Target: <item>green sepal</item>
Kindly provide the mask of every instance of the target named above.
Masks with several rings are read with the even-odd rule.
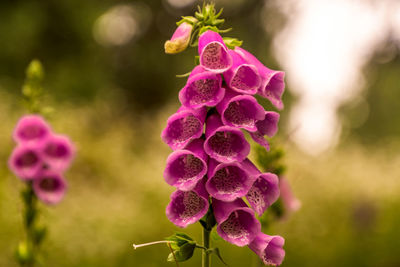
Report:
[[[189,236],[184,233],[178,232],[173,235],[169,237],[165,238],[165,240],[170,241],[171,241],[171,248],[175,250],[188,243],[195,245],[196,245],[196,242]]]
[[[220,31],[217,27],[213,26],[202,26],[204,27],[200,28],[199,35],[200,35],[208,30],[210,30],[218,33]]]
[[[240,47],[243,43],[243,41],[236,39],[238,38],[225,37],[223,38],[224,42],[228,48],[233,49],[238,46]]]
[[[215,254],[220,260],[224,265],[229,266],[223,259],[220,253],[220,252],[219,248],[212,248],[206,251],[208,252],[206,253],[211,254]]]
[[[199,20],[192,16],[182,16],[182,19],[176,23],[177,25],[178,26],[185,22],[186,22],[194,26],[198,21]]]
[[[200,56],[195,56],[195,65],[199,65],[200,63]]]

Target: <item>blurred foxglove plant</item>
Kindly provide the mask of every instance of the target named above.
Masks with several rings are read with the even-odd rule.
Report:
[[[56,134],[45,120],[40,114],[47,114],[50,110],[42,106],[40,101],[43,94],[43,89],[41,84],[44,76],[42,65],[39,61],[35,60],[30,63],[27,69],[27,77],[23,89],[24,102],[30,114],[22,116],[18,122],[14,130],[13,136],[16,146],[12,152],[8,162],[9,167],[12,172],[25,183],[25,188],[21,193],[24,205],[24,219],[25,239],[19,243],[16,253],[16,258],[21,266],[33,266],[41,262],[39,250],[46,233],[46,227],[38,222],[40,210],[37,204],[38,200],[48,205],[54,205],[61,201],[66,191],[67,186],[63,174],[70,165],[75,153],[75,149],[72,143],[67,136]]]
[[[166,209],[167,218],[177,226],[182,228],[199,221],[203,228],[203,243],[199,244],[186,234],[178,233],[164,240],[134,246],[134,248],[166,242],[172,251],[167,260],[177,262],[189,260],[196,248],[202,250],[202,267],[211,267],[210,255],[214,254],[222,260],[219,249],[210,246],[210,233],[215,226],[220,237],[228,242],[241,247],[247,246],[256,253],[266,265],[280,265],[284,258],[284,239],[279,236],[270,236],[263,233],[260,221],[256,215],[261,216],[278,199],[280,190],[278,176],[271,172],[261,172],[248,158],[250,151],[250,144],[245,136],[246,131],[254,141],[262,146],[262,150],[269,149],[269,143],[264,136],[273,137],[278,129],[279,113],[272,111],[265,111],[254,96],[258,95],[267,99],[279,110],[283,108],[282,97],[284,89],[284,72],[272,70],[266,67],[253,55],[241,48],[242,40],[220,36],[230,30],[219,29],[225,21],[220,18],[222,10],[217,13],[213,4],[205,4],[192,16],[185,16],[177,23],[178,27],[171,39],[165,43],[165,53],[178,53],[190,46],[198,48],[198,54],[195,58],[197,64],[190,73],[179,77],[189,76],[186,84],[179,93],[179,99],[182,105],[167,121],[167,125],[161,134],[162,140],[174,150],[167,160],[167,164],[164,174],[165,181],[176,188]]]

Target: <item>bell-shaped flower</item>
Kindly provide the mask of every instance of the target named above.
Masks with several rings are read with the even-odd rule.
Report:
[[[75,147],[67,136],[59,135],[50,135],[46,140],[43,146],[42,151],[42,156],[45,163],[50,169],[58,171],[62,171],[67,169],[72,161],[75,154]]]
[[[281,71],[272,70],[263,65],[256,57],[244,49],[237,46],[235,49],[236,52],[241,55],[243,59],[245,59],[247,63],[256,66],[259,74],[261,78],[261,85],[256,93],[268,99],[273,105],[279,109],[283,108],[282,96],[284,91],[285,85],[284,79],[285,73]]]
[[[18,122],[13,133],[13,139],[18,143],[37,142],[42,142],[49,136],[51,132],[51,128],[41,116],[37,115],[24,115]]]
[[[284,207],[286,213],[289,213],[294,212],[300,209],[301,205],[301,204],[300,200],[295,197],[291,189],[289,182],[286,178],[282,177],[281,176],[279,183],[280,193],[280,197],[283,203]]]
[[[162,132],[161,137],[163,141],[167,144],[174,150],[183,148],[191,141],[198,138],[202,135],[204,123],[207,111],[205,107],[195,110],[189,109],[184,107],[180,107],[177,112],[168,118],[166,128]]]
[[[213,114],[207,119],[206,126],[206,140],[204,146],[205,152],[211,157],[217,160],[217,161],[227,163],[237,161],[241,162],[246,158],[250,151],[250,145],[246,140],[243,133],[237,128],[229,126],[224,126],[218,114]]]
[[[226,125],[245,129],[251,132],[257,131],[256,122],[265,120],[265,110],[257,101],[253,96],[237,94],[231,90],[227,90],[224,99],[218,104],[216,108],[221,115],[222,122]]]
[[[217,33],[208,29],[207,31],[201,34],[199,38],[198,45],[198,51],[200,58],[200,65],[206,69],[213,72],[218,73],[224,72],[229,69],[232,65],[232,59],[228,52],[228,50],[221,36]]]
[[[240,54],[233,50],[227,51],[232,58],[233,63],[230,69],[223,73],[225,81],[230,88],[235,91],[240,93],[253,95],[256,94],[261,84],[261,78],[256,67],[256,66],[247,63],[246,61]]]
[[[246,195],[246,199],[247,199],[250,205],[256,213],[260,216],[264,213],[266,209],[272,205],[279,197],[280,192],[279,189],[279,179],[275,174],[271,173],[261,173],[256,167],[250,160],[247,159],[241,163],[247,171],[254,176],[254,182]]]
[[[41,148],[41,144],[28,143],[24,144],[21,144],[15,147],[9,159],[8,163],[9,167],[13,172],[17,176],[23,180],[29,180],[33,179],[38,172],[42,169],[43,165],[43,160],[40,152]]]
[[[224,202],[216,199],[212,199],[212,205],[214,213],[215,218],[218,224],[217,229],[217,233],[226,241],[241,247],[250,244],[261,230],[261,225],[259,221],[255,218],[253,210],[248,207],[242,199],[237,199],[232,202]]]
[[[265,265],[274,266],[281,265],[285,256],[285,252],[283,247],[285,240],[280,236],[270,236],[260,232],[254,240],[249,244],[249,248],[255,252],[261,259]]]
[[[167,183],[175,187],[180,190],[185,191],[192,190],[198,182],[200,180],[206,175],[207,171],[207,165],[208,157],[204,151],[203,145],[204,141],[201,139],[195,139],[190,143],[186,146],[184,150],[177,150],[172,153],[167,159],[166,168],[164,172],[164,177]]]
[[[185,22],[182,22],[177,28],[171,38],[171,39],[166,41],[164,46],[165,50],[165,53],[170,54],[174,54],[179,53],[183,51],[188,47],[193,27],[194,26],[189,23]]]
[[[250,175],[243,167],[241,163],[237,162],[229,163],[220,163],[210,158],[209,164],[208,175],[208,179],[206,183],[206,188],[209,194],[214,198],[223,201],[229,202],[242,197],[246,195],[250,189],[254,181],[255,176]]]
[[[179,93],[179,99],[182,104],[186,107],[196,109],[205,106],[215,106],[221,101],[225,94],[225,90],[222,86],[222,80],[221,75],[205,70],[202,66],[198,65],[192,71],[185,86]]]
[[[33,182],[33,188],[36,195],[40,200],[47,204],[56,204],[60,202],[65,194],[67,187],[66,182],[60,173],[51,171],[44,170],[36,176]]]
[[[256,125],[257,131],[253,132],[250,132],[250,135],[254,141],[263,146],[268,150],[269,150],[269,144],[267,140],[265,140],[264,136],[267,135],[268,137],[272,137],[277,133],[278,129],[278,124],[280,116],[279,113],[271,111],[266,111],[265,114],[265,118],[262,120],[256,122]]]
[[[205,189],[203,180],[200,180],[197,184],[195,188],[190,191],[184,191],[178,190],[172,193],[170,198],[171,200],[166,209],[166,214],[168,219],[177,226],[183,228],[198,221],[207,213],[209,206],[208,195]]]

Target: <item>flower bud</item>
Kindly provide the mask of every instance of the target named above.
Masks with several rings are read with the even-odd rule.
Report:
[[[166,41],[164,46],[165,50],[165,53],[170,54],[174,54],[179,53],[185,50],[189,44],[190,39],[192,30],[193,30],[193,26],[187,22],[183,22],[183,23],[179,25],[172,36],[170,40]]]

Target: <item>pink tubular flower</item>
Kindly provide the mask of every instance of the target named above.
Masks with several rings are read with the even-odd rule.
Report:
[[[75,152],[75,148],[70,140],[67,136],[59,135],[50,135],[46,140],[42,149],[42,156],[45,163],[49,167],[53,170],[60,171],[66,170],[69,166],[74,156]]]
[[[250,151],[250,145],[246,140],[243,133],[238,129],[234,127],[228,126],[223,126],[219,115],[215,114],[210,116],[207,120],[206,125],[206,140],[204,146],[205,152],[211,157],[221,162],[227,163],[235,161],[241,162],[246,158]]]
[[[29,180],[33,179],[38,172],[42,169],[43,165],[43,161],[40,152],[41,147],[36,144],[28,143],[26,144],[22,144],[16,147],[13,151],[9,159],[8,163],[9,167],[14,173],[17,176],[23,180]]]
[[[289,212],[294,212],[300,209],[301,205],[301,202],[294,195],[292,191],[289,183],[287,179],[281,176],[279,184],[281,194],[280,195],[281,198],[286,212],[291,213]]]
[[[262,260],[265,265],[270,265],[274,266],[281,265],[285,256],[285,252],[283,248],[282,248],[284,244],[285,240],[280,236],[271,236],[264,234],[261,231],[254,240],[249,244],[249,248],[255,252]]]
[[[260,105],[254,97],[249,95],[240,95],[230,90],[227,90],[224,99],[217,105],[217,109],[221,116],[222,122],[226,125],[245,129],[251,132],[257,131],[256,123],[265,119],[265,113],[264,108]]]
[[[185,107],[196,109],[205,106],[214,106],[220,102],[224,96],[225,92],[224,88],[222,88],[222,80],[220,75],[213,72],[206,71],[201,65],[195,67],[192,71],[184,88],[180,91],[179,96],[180,101]]]
[[[166,41],[164,46],[165,50],[165,53],[170,54],[175,54],[181,52],[185,50],[189,44],[191,33],[193,29],[192,25],[186,22],[183,22],[183,23],[179,25],[172,36],[170,40]]]
[[[204,187],[203,180],[199,181],[194,189],[190,191],[183,191],[177,190],[171,194],[171,200],[166,209],[166,214],[169,220],[177,226],[183,228],[198,221],[207,213],[209,206],[208,195]]]
[[[209,162],[208,179],[206,183],[206,188],[209,194],[214,198],[223,201],[229,202],[241,197],[245,196],[250,189],[255,179],[245,170],[241,164],[237,162],[229,163],[219,163],[211,158]]]
[[[253,95],[257,93],[257,91],[261,84],[261,79],[255,66],[247,63],[241,56],[240,54],[233,50],[229,50],[228,53],[232,58],[233,62],[232,67],[223,73],[225,80],[228,86],[235,91],[240,93]]]
[[[266,111],[265,114],[265,118],[262,120],[256,122],[257,131],[255,132],[250,132],[250,135],[254,141],[263,146],[268,150],[269,150],[269,144],[267,140],[265,140],[264,136],[266,135],[269,137],[273,137],[276,133],[278,130],[278,124],[280,116],[279,113],[278,113],[271,111]]]
[[[173,114],[167,121],[167,126],[162,132],[161,137],[163,141],[167,144],[174,150],[184,148],[190,141],[200,137],[202,135],[205,118],[207,112],[205,107],[197,110],[193,110],[183,107],[178,109],[177,113]]]
[[[201,34],[199,38],[198,45],[198,50],[200,57],[200,65],[206,69],[213,72],[217,73],[221,73],[229,69],[232,65],[232,59],[228,52],[228,50],[221,36],[217,33],[208,29],[207,31]]]
[[[232,202],[225,202],[215,199],[212,200],[212,205],[215,217],[218,224],[217,231],[220,236],[225,240],[231,243],[241,247],[250,244],[261,230],[261,225],[259,221],[255,218],[253,210],[247,207],[246,203],[241,199],[237,199]]]
[[[44,171],[37,176],[33,181],[33,188],[36,195],[40,200],[47,204],[55,204],[59,203],[62,199],[66,191],[66,183],[64,179],[61,174],[54,172]]]
[[[207,171],[207,160],[208,158],[203,148],[204,141],[201,139],[197,139],[189,143],[184,150],[176,150],[168,157],[165,171],[164,172],[164,177],[167,183],[175,187],[180,190],[185,191],[192,190],[195,186],[199,180],[200,180],[206,175]]]
[[[235,47],[235,51],[239,54],[245,59],[247,63],[253,65],[257,67],[259,75],[261,76],[261,85],[258,90],[258,94],[268,99],[273,105],[279,109],[283,109],[282,95],[284,91],[285,86],[284,77],[285,73],[282,71],[278,71],[272,70],[266,67],[253,55],[247,51],[239,47]]]
[[[279,182],[278,178],[275,174],[271,173],[261,173],[253,163],[249,159],[245,159],[242,163],[243,168],[251,175],[254,176],[253,181],[251,188],[247,191],[246,197],[250,205],[255,212],[260,216],[264,213],[266,209],[272,205],[279,197],[280,192],[279,189]]]
[[[48,125],[42,117],[38,115],[24,115],[18,122],[15,128],[13,135],[13,139],[18,143],[37,142],[41,142],[45,140],[49,135],[51,131],[50,127]]]

